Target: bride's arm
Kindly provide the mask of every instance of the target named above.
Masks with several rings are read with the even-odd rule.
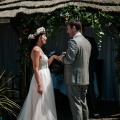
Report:
[[[55,55],[52,55],[48,60],[48,65],[50,65],[54,59],[59,60],[59,56]]]
[[[39,60],[41,55],[40,54],[40,49],[36,47],[34,48],[33,49],[31,55],[32,60],[33,64],[33,68],[36,81],[38,85],[38,94],[39,92],[42,96],[43,91],[42,84],[39,72]]]

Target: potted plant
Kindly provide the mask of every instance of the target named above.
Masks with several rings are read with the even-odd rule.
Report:
[[[11,83],[13,82],[13,78],[16,77],[12,75],[14,74],[11,73],[6,76],[5,75],[5,70],[2,70],[0,73],[0,118],[3,120],[4,120],[4,119],[6,115],[7,114],[9,113],[17,117],[17,111],[20,110],[20,107],[18,103],[17,103],[13,100],[12,99],[10,96],[11,95],[14,93],[17,93],[18,95],[18,91],[14,90],[11,88]]]

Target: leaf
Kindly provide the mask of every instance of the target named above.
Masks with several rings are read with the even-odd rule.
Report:
[[[9,87],[8,88],[9,83],[12,83],[13,82],[13,78],[16,76],[12,75],[12,72],[5,77],[4,78],[4,79],[1,78],[3,77],[5,73],[5,69],[0,75],[0,79],[3,80],[1,84],[0,87],[0,108],[2,112],[2,108],[3,109],[17,117],[17,113],[16,110],[20,110],[22,108],[15,102],[13,101],[15,100],[13,100],[8,97],[9,93],[11,93],[12,91],[12,95],[14,91],[16,93],[20,93],[18,91],[14,90]]]

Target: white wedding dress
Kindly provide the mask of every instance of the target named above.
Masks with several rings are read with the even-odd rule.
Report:
[[[17,119],[18,120],[57,120],[56,109],[55,105],[54,94],[53,85],[50,72],[48,66],[48,59],[46,55],[44,54],[43,54],[41,59],[40,60],[40,64],[39,71],[43,87],[43,93],[41,96],[37,91],[38,85],[37,85],[34,74],[33,75],[30,86],[28,94],[24,103],[21,111]]]

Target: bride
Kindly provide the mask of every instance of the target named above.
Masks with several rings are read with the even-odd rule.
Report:
[[[53,86],[51,77],[50,72],[48,67],[52,62],[54,59],[58,59],[58,56],[54,55],[52,56],[48,59],[41,48],[42,45],[45,44],[47,39],[45,29],[44,27],[41,27],[36,30],[35,34],[30,34],[27,38],[31,40],[31,44],[32,46],[30,48],[31,54],[31,58],[32,60],[34,73],[32,78],[28,94],[22,108],[17,120],[57,120],[56,110],[54,96]]]

